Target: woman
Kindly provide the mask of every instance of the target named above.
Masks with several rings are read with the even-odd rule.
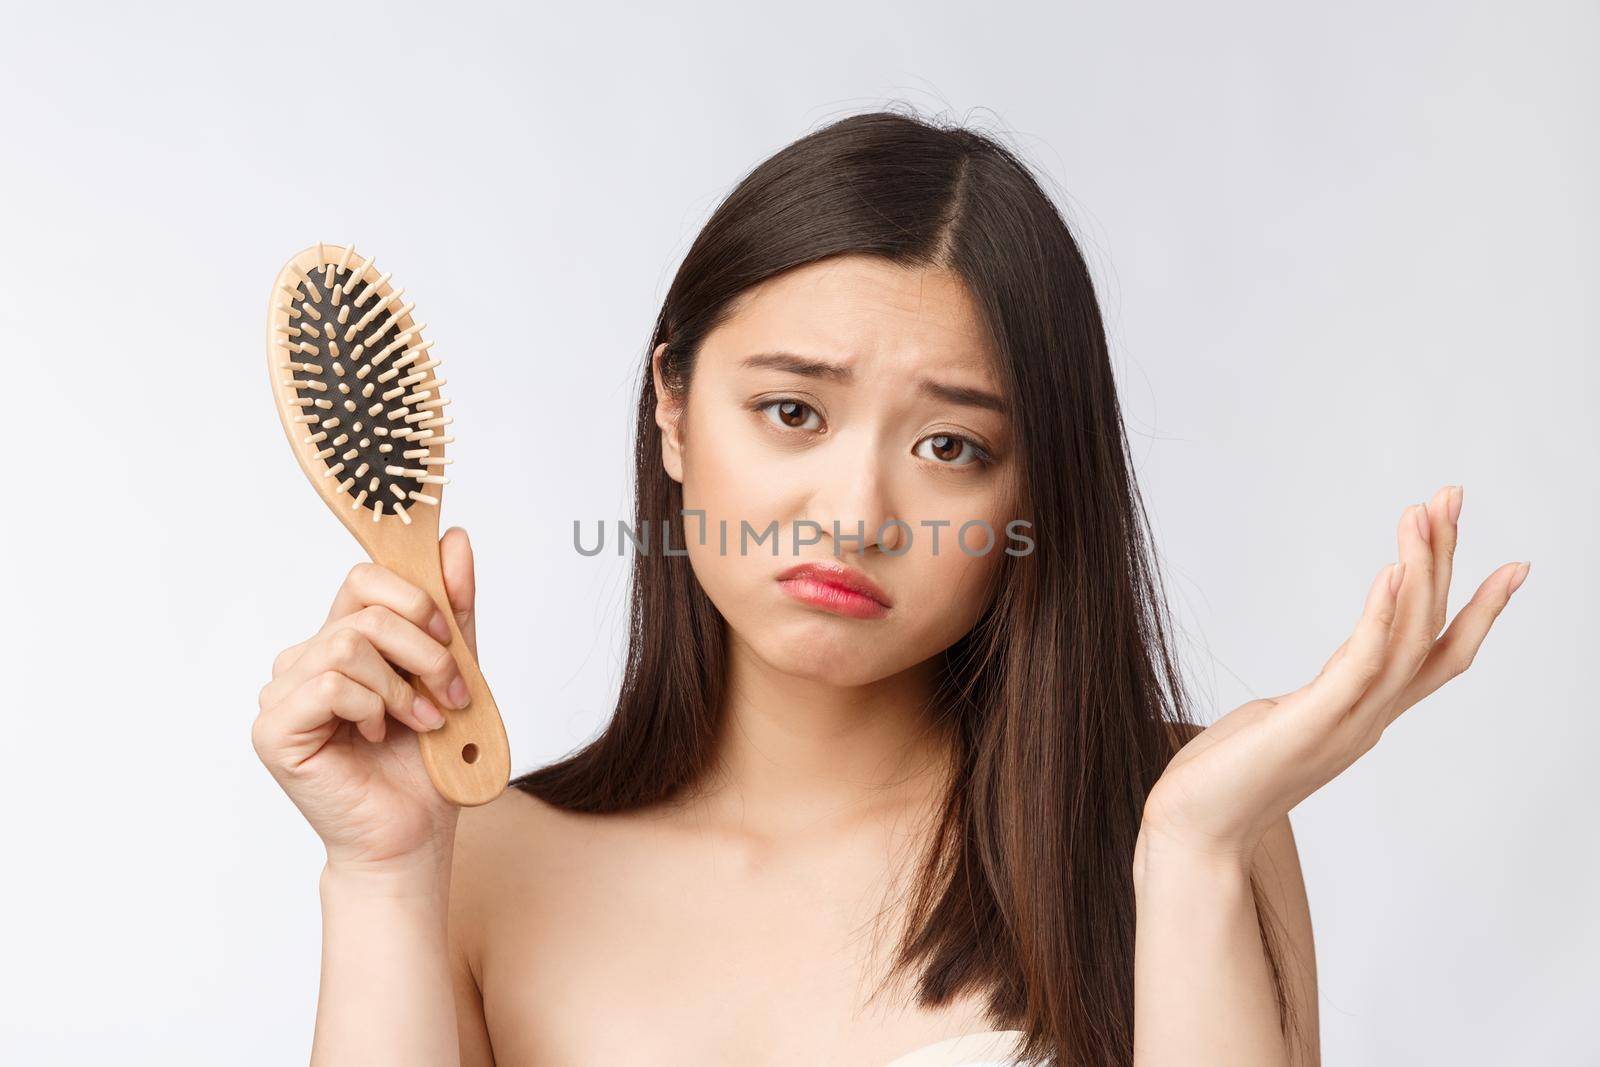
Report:
[[[1022,163],[987,136],[890,112],[852,116],[797,141],[748,174],[706,223],[666,295],[640,381],[635,527],[670,528],[671,542],[635,551],[629,651],[617,709],[602,734],[574,755],[519,777],[491,804],[458,811],[432,790],[412,735],[446,716],[400,680],[397,665],[459,703],[442,617],[421,591],[373,564],[352,569],[319,632],[277,657],[252,734],[257,752],[325,842],[323,975],[312,1062],[410,1064],[830,1064],[875,1067],[992,1063],[1316,1064],[1315,972],[1309,919],[1287,812],[1370,748],[1393,719],[1467,666],[1528,564],[1499,567],[1444,630],[1461,488],[1449,485],[1399,517],[1397,563],[1377,573],[1351,635],[1304,687],[1237,708],[1200,732],[1182,690],[1089,272],[1061,216]],[[451,605],[473,644],[473,562],[465,533],[452,529],[441,541]]]

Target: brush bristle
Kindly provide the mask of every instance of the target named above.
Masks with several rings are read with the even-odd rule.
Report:
[[[287,318],[274,327],[288,406],[293,409],[292,422],[323,465],[322,476],[337,480],[337,489],[350,498],[352,510],[368,509],[377,523],[390,513],[409,526],[406,503],[438,505],[438,498],[421,490],[449,482],[434,471],[452,461],[442,456],[443,446],[455,440],[442,431],[454,419],[441,413],[450,402],[438,392],[446,382],[435,373],[440,362],[430,354],[434,342],[420,339],[426,324],[400,325],[414,311],[414,303],[399,303],[404,289],[384,290],[392,274],[373,272],[373,257],[367,256],[356,267],[354,246],[328,246],[318,242],[318,263],[306,269],[292,264],[275,305]],[[404,463],[396,463],[396,444]]]

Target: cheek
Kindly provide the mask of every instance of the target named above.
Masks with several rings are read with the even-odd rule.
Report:
[[[760,525],[777,516],[785,477],[770,449],[763,449],[743,411],[730,404],[708,400],[697,407],[691,400],[688,443],[683,456],[683,496],[686,508],[705,509],[709,523],[724,518],[735,531],[741,518]]]
[[[792,478],[774,467],[774,459],[752,442],[750,431],[732,419],[722,417],[691,426],[690,443],[684,454],[682,492],[685,510],[703,512],[703,516],[685,515],[683,523],[691,567],[709,597],[737,629],[743,629],[747,618],[759,612],[753,601],[768,590],[763,586],[784,564],[772,556],[772,536],[758,545],[754,540],[774,521],[786,523],[785,487]],[[745,555],[740,554],[741,523],[748,523],[751,531]]]
[[[937,555],[933,550],[933,529],[916,525],[911,550],[897,561],[902,566],[899,587],[905,590],[900,603],[905,607],[908,640],[922,658],[947,648],[970,630],[987,606],[990,585],[1006,547],[1003,524],[986,519],[995,533],[994,543],[985,550],[988,537],[981,527],[972,527],[964,539],[970,553],[962,551],[956,535],[961,524],[974,516],[966,515],[939,529]]]
[[[911,525],[910,546],[900,557],[883,561],[887,571],[895,576],[898,604],[906,608],[899,637],[914,662],[948,648],[971,630],[989,604],[993,579],[1006,558],[1004,549],[1019,546],[1007,538],[1006,525],[1011,518],[1011,482],[995,481],[969,487],[927,482],[902,495],[906,521]],[[976,520],[962,535],[961,527]],[[901,529],[902,549],[907,531]]]
[[[709,522],[724,518],[735,528],[742,517],[753,522],[770,508],[773,486],[771,478],[764,477],[757,459],[736,443],[719,444],[690,450],[685,456],[683,468],[683,496],[685,509],[703,509]]]

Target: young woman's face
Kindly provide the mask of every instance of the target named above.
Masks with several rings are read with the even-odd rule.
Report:
[[[960,278],[945,270],[908,270],[871,256],[847,255],[796,268],[744,293],[730,319],[706,336],[693,372],[686,411],[667,402],[658,375],[656,388],[666,470],[683,486],[684,507],[704,512],[704,525],[692,514],[684,518],[689,558],[698,580],[740,640],[773,669],[838,685],[861,685],[895,674],[947,648],[971,628],[986,606],[990,582],[1006,548],[1027,548],[1007,535],[1016,466],[999,384],[976,307]],[[830,591],[827,584],[781,579],[784,572],[807,561],[845,566],[875,582],[887,605]]]

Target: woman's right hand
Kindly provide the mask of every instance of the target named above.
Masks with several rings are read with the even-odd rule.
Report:
[[[384,567],[365,562],[352,569],[337,592],[323,627],[308,639],[284,650],[273,662],[271,680],[262,688],[251,740],[260,759],[326,845],[329,867],[383,871],[449,863],[459,809],[439,794],[424,768],[415,734],[440,727],[449,709],[439,710],[401,677],[395,665],[419,677],[431,692],[461,708],[468,693],[447,645],[451,631],[429,594]],[[475,655],[474,588],[471,547],[464,531],[452,528],[439,542],[446,590],[461,631]]]

